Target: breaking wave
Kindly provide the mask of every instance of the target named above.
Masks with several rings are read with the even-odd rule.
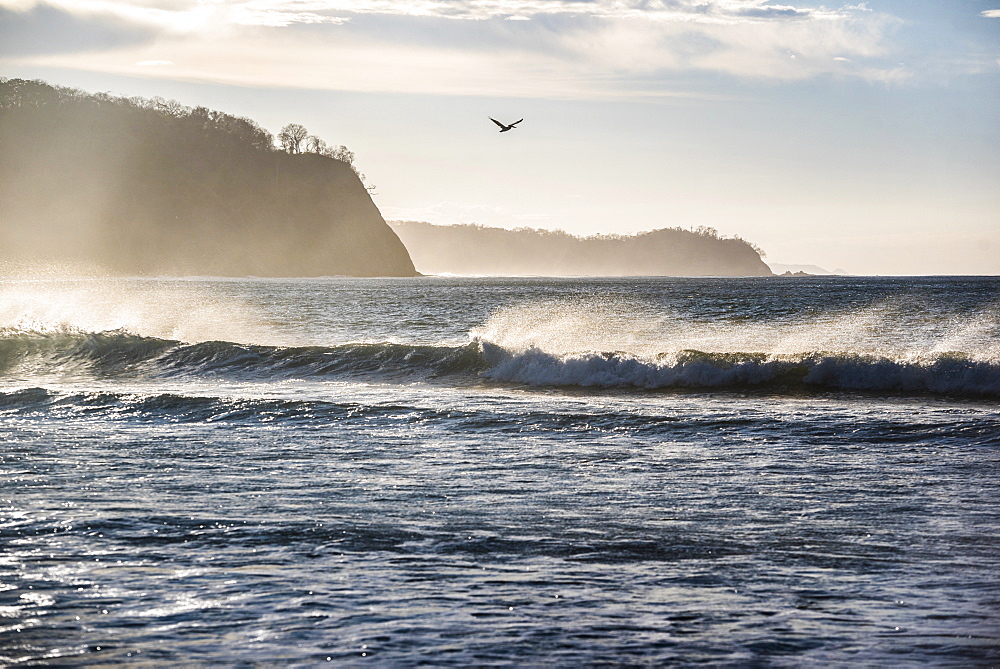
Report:
[[[842,390],[932,393],[987,396],[1000,395],[1000,366],[994,363],[972,360],[960,353],[931,354],[910,360],[897,360],[870,355],[820,352],[775,355],[759,353],[711,353],[692,350],[646,357],[617,352],[555,354],[536,349],[529,349],[514,356],[499,350],[493,354],[495,361],[483,374],[485,378],[532,385],[657,389],[673,388],[710,389],[768,388],[789,390],[815,388]]]
[[[264,382],[291,379],[337,379],[397,383],[427,382],[452,384],[495,383],[545,387],[651,390],[678,389],[763,389],[778,392],[838,390],[990,397],[1000,396],[1000,363],[974,358],[962,352],[945,352],[896,357],[857,353],[812,351],[800,353],[708,352],[692,350],[648,355],[625,352],[550,352],[537,347],[511,348],[478,337],[463,345],[423,345],[399,343],[356,343],[333,346],[287,347],[239,344],[221,341],[188,343],[115,331],[95,333],[0,332],[0,380],[32,380],[48,376],[133,379],[192,377]]]

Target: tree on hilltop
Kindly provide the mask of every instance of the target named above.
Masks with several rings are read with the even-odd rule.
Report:
[[[278,134],[278,139],[281,145],[282,149],[291,154],[297,154],[302,153],[302,145],[309,135],[308,131],[304,126],[295,123],[291,123],[284,126]]]
[[[316,135],[309,135],[306,139],[306,152],[319,154],[320,155],[325,155],[328,150],[328,147],[325,141]]]

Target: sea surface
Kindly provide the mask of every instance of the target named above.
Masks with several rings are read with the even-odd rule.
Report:
[[[410,279],[122,279],[52,276],[0,280],[0,666],[317,666],[327,662],[351,666],[997,666],[1000,662],[1000,278],[750,278],[511,279],[426,277]]]

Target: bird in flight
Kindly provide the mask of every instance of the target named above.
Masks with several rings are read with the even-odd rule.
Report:
[[[503,133],[504,132],[514,129],[516,125],[525,119],[521,119],[508,125],[506,125],[490,117],[490,120],[500,127],[499,132]]]

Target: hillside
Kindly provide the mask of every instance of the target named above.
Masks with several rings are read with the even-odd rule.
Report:
[[[773,273],[761,259],[759,250],[740,238],[720,238],[712,228],[695,231],[672,228],[626,236],[609,235],[581,238],[563,232],[528,229],[509,230],[472,225],[441,226],[412,221],[391,221],[390,225],[406,245],[418,271],[429,274],[570,276],[625,276],[648,275],[675,276],[769,276]]]
[[[275,149],[272,136],[252,121],[203,108],[187,109],[171,101],[91,95],[38,82],[13,79],[0,82],[0,261],[66,261],[96,265],[115,273],[290,276],[344,275],[365,276],[412,276],[416,272],[405,248],[382,217],[356,173],[347,162],[312,153],[291,153]]]

